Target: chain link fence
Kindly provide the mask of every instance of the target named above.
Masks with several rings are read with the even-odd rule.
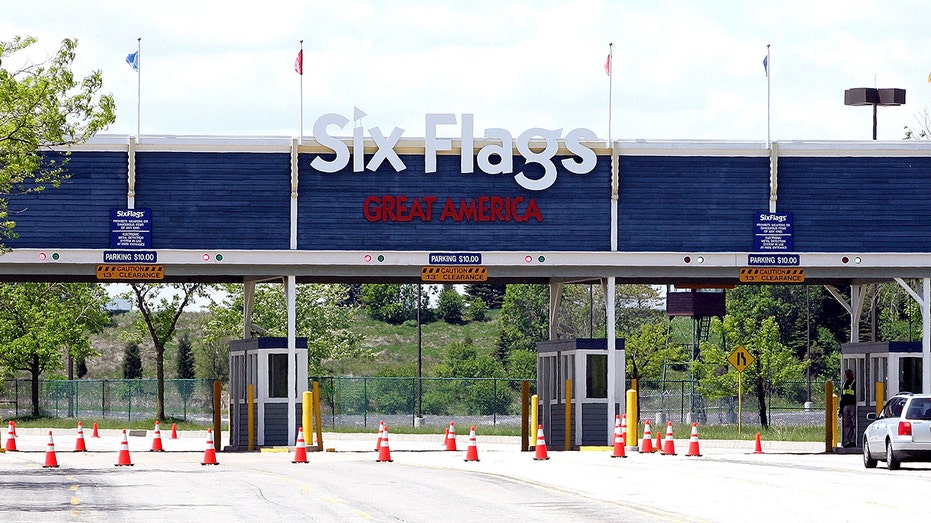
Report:
[[[660,381],[642,380],[639,384],[639,413],[641,419],[656,419],[662,422],[687,423],[695,421],[703,425],[715,425],[738,424],[738,415],[742,424],[760,424],[760,406],[754,390],[745,384],[741,399],[736,395],[713,399],[707,399],[699,392],[698,383],[690,380]],[[825,420],[824,381],[813,381],[784,382],[777,390],[767,391],[764,399],[767,421],[770,426],[822,426]]]
[[[157,381],[153,379],[136,379],[132,380],[39,380],[39,414],[48,417],[90,419],[113,419],[130,421],[152,419],[156,416]],[[196,422],[208,422],[212,420],[213,404],[213,380],[173,379],[165,381],[164,387],[165,397],[164,401],[165,417]],[[32,381],[19,379],[8,379],[3,381],[0,391],[0,415],[4,418],[27,416],[32,414]]]
[[[326,427],[370,429],[377,428],[380,421],[396,426],[444,426],[452,422],[480,426],[520,427],[521,399],[521,380],[497,378],[369,377],[320,377],[310,379],[320,383],[322,420]],[[530,381],[530,394],[534,394],[535,382]]]
[[[319,382],[323,425],[329,428],[374,430],[382,420],[394,426],[447,426],[451,420],[461,425],[520,427],[521,380],[497,378],[338,377],[327,376],[309,379]],[[39,388],[39,409],[42,416],[67,418],[135,420],[154,419],[156,411],[156,379],[130,380],[41,380]],[[640,418],[687,423],[692,421],[713,425],[737,424],[739,412],[743,424],[759,424],[759,404],[751,389],[745,388],[741,403],[736,395],[710,400],[700,395],[697,384],[689,380],[640,380],[638,395]],[[824,381],[788,383],[766,395],[766,411],[770,426],[817,426],[824,423]],[[208,423],[212,420],[213,380],[165,380],[165,414],[168,418]],[[29,380],[8,379],[2,382],[0,393],[0,415],[4,418],[26,416],[32,413],[31,384]],[[530,381],[530,394],[535,394],[536,381]]]

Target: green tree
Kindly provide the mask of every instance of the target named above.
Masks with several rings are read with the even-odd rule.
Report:
[[[225,382],[229,380],[229,339],[225,338],[221,339],[207,334],[205,329],[205,336],[200,342],[195,351],[195,359],[196,377]]]
[[[484,300],[480,298],[470,298],[467,303],[466,311],[466,315],[469,321],[482,322],[486,321],[488,308]]]
[[[641,325],[637,331],[629,334],[625,337],[626,369],[629,379],[657,379],[661,376],[664,365],[669,364],[687,362],[688,354],[681,345],[670,344],[669,335],[669,321],[661,323],[649,323]]]
[[[363,284],[362,289],[362,302],[367,312],[372,319],[398,325],[402,324],[406,321],[417,319],[417,286],[405,284]],[[423,317],[424,307],[421,312],[421,318],[423,322],[429,321]]]
[[[124,349],[124,356],[122,368],[122,375],[123,379],[137,379],[143,377],[143,372],[140,346],[137,342],[132,341],[127,343]]]
[[[195,370],[193,349],[189,334],[185,332],[179,339],[178,346],[176,376],[179,379],[191,379],[195,378]]]
[[[89,138],[115,121],[115,107],[111,94],[97,96],[102,86],[102,76],[98,70],[81,79],[75,77],[71,67],[76,55],[77,40],[63,39],[57,52],[48,60],[35,63],[26,57],[14,56],[36,43],[36,38],[18,36],[9,41],[0,41],[0,194],[9,195],[14,189],[23,192],[38,192],[48,186],[57,187],[67,176],[64,166],[67,160],[67,154],[45,154],[53,147],[86,142]],[[0,246],[4,240],[14,237],[15,220],[9,218],[8,199],[0,198]],[[14,63],[24,64],[17,69],[7,69]]]
[[[753,317],[740,317],[728,315],[722,321],[714,320],[711,328],[722,334],[726,344],[708,342],[701,344],[701,358],[693,362],[693,371],[699,379],[699,391],[712,398],[733,395],[737,392],[737,382],[740,376],[727,361],[727,356],[739,346],[743,346],[754,358],[753,363],[744,370],[743,382],[751,389],[757,401],[760,423],[763,428],[769,427],[766,399],[769,394],[780,392],[788,382],[802,380],[808,361],[801,361],[779,341],[779,329],[775,318],[769,317],[761,321]]]
[[[45,370],[62,370],[67,356],[78,359],[97,354],[90,345],[88,333],[100,331],[109,319],[104,308],[108,298],[102,287],[98,284],[30,282],[26,283],[10,283],[0,285],[0,364],[11,370],[28,372],[31,379],[31,392],[34,416],[39,416],[39,377]]]
[[[132,283],[131,287],[135,298],[136,305],[140,313],[136,325],[138,329],[152,341],[155,351],[157,402],[156,419],[165,419],[164,400],[164,357],[166,346],[173,339],[179,318],[186,308],[198,297],[204,294],[204,285],[200,283],[164,284]]]
[[[424,398],[427,403],[435,405],[443,403],[461,407],[461,414],[482,414],[505,413],[510,405],[511,399],[511,392],[504,382],[498,383],[493,380],[462,380],[448,380],[439,385],[433,395],[438,393],[444,395],[444,401],[439,401],[436,397]],[[471,338],[466,337],[463,341],[453,343],[447,347],[443,362],[434,367],[434,375],[443,378],[503,378],[504,374],[502,365],[488,354],[479,353]]]
[[[499,328],[495,356],[503,365],[507,364],[509,354],[515,350],[527,350],[536,351],[536,342],[548,339],[548,327],[549,293],[548,286],[537,284],[509,284],[507,288],[498,321]]]
[[[849,317],[840,304],[820,286],[776,285],[743,285],[727,292],[727,314],[742,318],[764,318],[773,317],[776,322],[780,343],[787,348],[800,360],[811,357],[813,370],[822,368],[826,365],[820,360],[830,354],[822,352],[826,349],[840,348],[838,340],[845,340],[849,335]],[[809,351],[809,343],[819,343],[821,352]],[[825,330],[831,333],[833,340],[825,335]]]
[[[180,337],[178,343],[176,374],[176,378],[178,378],[177,387],[180,394],[186,406],[189,399],[193,393],[194,385],[193,378],[195,378],[195,361],[193,349],[189,333],[185,332]]]
[[[456,290],[453,285],[447,284],[443,286],[439,295],[436,313],[437,317],[446,323],[456,325],[463,323],[463,316],[464,302],[462,297]]]
[[[616,286],[616,331],[622,336],[635,333],[639,330],[641,325],[661,322],[665,316],[663,308],[664,301],[655,286],[644,284],[625,284]]]
[[[536,379],[536,372],[537,352],[528,350],[515,350],[510,353],[507,364],[507,377],[520,380],[532,380]]]
[[[306,337],[308,341],[308,364],[310,373],[320,375],[326,372],[323,364],[324,360],[366,356],[370,354],[362,347],[362,336],[353,330],[353,316],[357,308],[337,305],[345,302],[348,287],[341,285],[313,284],[297,285],[296,302],[296,332],[298,337]],[[242,339],[244,319],[243,317],[244,303],[242,286],[237,285],[225,286],[227,292],[224,301],[210,305],[211,318],[205,329],[205,343],[221,342],[226,343],[231,339]],[[252,323],[262,328],[267,336],[287,336],[287,309],[283,286],[279,284],[258,284],[254,291]]]
[[[482,300],[488,309],[498,309],[502,308],[504,296],[506,292],[506,285],[502,284],[489,284],[466,284],[464,287],[465,294],[471,298],[478,298]]]

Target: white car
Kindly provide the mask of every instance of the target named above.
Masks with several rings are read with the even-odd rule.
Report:
[[[873,413],[868,414],[866,418],[875,420],[865,429],[863,440],[863,463],[866,468],[875,468],[878,461],[885,461],[889,470],[899,469],[901,462],[931,462],[931,394],[917,394],[901,393],[889,398],[878,417]]]

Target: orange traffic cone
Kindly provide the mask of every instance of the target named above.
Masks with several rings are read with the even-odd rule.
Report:
[[[7,440],[5,446],[5,451],[17,451],[15,439],[15,433],[14,422],[10,421],[8,425],[8,431]]]
[[[98,430],[98,426],[97,422],[94,422],[93,425],[92,438],[100,438]]]
[[[475,432],[475,428],[473,425],[470,429],[469,443],[464,461],[468,462],[471,461],[479,461],[477,450],[476,437]]]
[[[538,427],[537,439],[537,443],[536,443],[534,460],[548,460],[549,458],[547,453],[547,449],[545,439],[543,426],[541,423]]]
[[[155,420],[154,433],[151,450],[149,451],[154,452],[159,452],[163,451],[162,443],[160,433],[160,424],[159,420]]]
[[[15,421],[11,421],[12,427],[12,432],[14,436],[14,437],[18,437],[18,435],[16,431],[16,423]]]
[[[653,446],[653,452],[661,452],[663,447],[662,442],[662,436],[659,430],[657,430],[656,436],[656,440]]]
[[[688,457],[702,457],[699,449],[699,440],[698,436],[697,423],[693,421],[692,426],[690,440],[689,449],[686,455]]]
[[[626,458],[624,435],[622,431],[622,421],[619,415],[616,418],[614,434],[614,444],[612,458]]]
[[[56,456],[52,433],[51,429],[49,432],[49,439],[47,447],[46,458],[43,468],[57,468],[59,467]]]
[[[383,420],[379,422],[378,437],[377,439],[374,451],[379,451],[381,446],[381,441],[382,441],[385,424]]]
[[[446,451],[457,451],[456,443],[456,439],[455,428],[454,422],[450,422],[449,428],[447,432],[447,436],[445,448]]]
[[[379,450],[379,453],[376,462],[392,462],[393,460],[391,458],[388,437],[389,430],[387,425],[384,427]]]
[[[644,430],[643,437],[641,441],[640,453],[652,453],[654,449],[653,448],[652,436],[650,426],[650,421],[646,419],[644,423],[645,425]]]
[[[756,433],[755,442],[755,447],[754,454],[763,454],[763,451],[761,445],[761,438],[760,433]]]
[[[79,420],[77,428],[77,436],[75,448],[75,452],[86,452],[87,450],[83,434],[83,423]]]
[[[134,466],[130,459],[129,451],[128,447],[127,434],[125,429],[123,429],[122,434],[122,438],[121,445],[118,457],[118,461],[114,466]]]
[[[171,432],[170,439],[178,439],[178,435],[177,430],[176,423],[172,423],[172,427]]]
[[[201,465],[218,465],[216,457],[216,450],[214,446],[213,436],[212,429],[207,428],[207,438],[205,452],[203,460]]]
[[[627,433],[626,414],[621,415],[621,432],[623,437],[623,441],[626,448],[627,440]]]
[[[306,445],[305,444],[302,427],[299,426],[297,439],[295,447],[295,454],[292,463],[307,463]]]
[[[667,424],[667,429],[663,447],[662,452],[663,455],[676,455],[674,445],[673,426],[670,420]]]

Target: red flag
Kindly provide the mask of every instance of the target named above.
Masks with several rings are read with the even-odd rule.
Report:
[[[606,74],[610,76],[611,72],[611,55],[609,54],[604,65],[604,69]]]
[[[303,55],[302,57],[303,50],[301,49],[297,55],[295,60],[294,69],[299,75],[303,75]]]

